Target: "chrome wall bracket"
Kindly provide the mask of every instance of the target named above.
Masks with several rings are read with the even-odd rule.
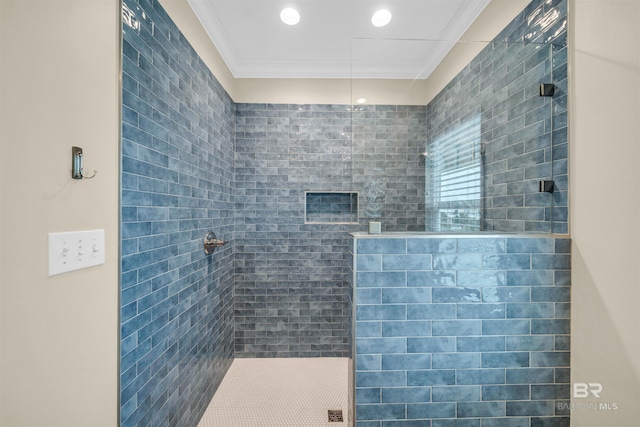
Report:
[[[548,84],[540,84],[539,89],[539,95],[542,97],[550,97],[554,96],[555,90],[555,85],[550,83]]]
[[[550,180],[543,180],[539,181],[539,192],[544,192],[553,193],[554,191],[554,181]]]

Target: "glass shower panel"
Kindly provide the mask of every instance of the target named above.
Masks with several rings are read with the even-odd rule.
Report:
[[[483,230],[513,232],[551,232],[552,195],[539,191],[541,180],[551,180],[552,148],[551,140],[552,128],[550,98],[539,96],[539,85],[551,81],[550,46],[534,43],[491,42],[430,102],[428,107],[429,127],[427,142],[428,157],[437,159],[427,164],[432,166],[426,177],[434,180],[428,188],[436,191],[427,195],[428,231],[478,231]],[[459,187],[465,184],[471,188],[479,186],[474,205],[468,205],[459,190],[455,199],[448,203],[439,196],[437,183],[445,177],[437,166],[443,157],[450,162],[458,162],[451,167],[475,166],[479,179],[456,183]],[[456,147],[457,153],[464,144],[474,147],[471,156],[466,160],[463,150],[457,158],[446,152]],[[459,133],[465,133],[466,139],[455,139]],[[452,173],[445,168],[444,174]]]
[[[423,154],[425,158],[425,187],[426,229],[430,231],[480,231],[482,227],[483,163],[483,145],[481,141],[481,115],[477,114],[451,127],[433,139]]]
[[[449,83],[442,83],[442,76],[448,70],[435,69],[439,82],[424,77],[435,71],[432,65],[417,67],[405,59],[405,63],[412,67],[414,78],[378,79],[378,88],[369,80],[362,79],[367,64],[358,62],[359,49],[371,51],[380,40],[358,39],[352,42],[352,191],[359,191],[359,223],[353,231],[365,231],[370,220],[382,222],[382,232],[402,231],[466,232],[475,231],[566,233],[566,46],[559,44],[525,41],[460,42],[456,43],[419,40],[383,40],[380,47],[411,52],[422,62],[431,53],[441,58],[454,49],[475,46],[476,53],[461,69],[450,73]],[[540,191],[541,181],[552,181],[558,173],[564,174],[555,184],[554,193]],[[554,83],[557,97],[540,96],[540,84]],[[563,205],[559,210],[554,209],[554,204]]]
[[[551,45],[552,67],[552,81],[555,89],[554,96],[550,98],[552,113],[552,169],[551,174],[554,186],[552,209],[552,233],[568,234],[568,187],[569,183],[568,170],[568,120],[569,112],[568,97],[567,48],[566,39],[554,39]]]

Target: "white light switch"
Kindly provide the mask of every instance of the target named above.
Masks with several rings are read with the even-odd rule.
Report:
[[[104,247],[105,245],[104,230],[90,230],[85,231],[58,233],[49,233],[49,276],[93,266],[105,263]]]

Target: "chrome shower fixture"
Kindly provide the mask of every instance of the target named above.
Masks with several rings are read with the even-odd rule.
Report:
[[[216,234],[212,231],[207,233],[204,239],[204,250],[205,254],[209,255],[214,253],[216,248],[226,245],[225,244],[229,242],[217,239]]]

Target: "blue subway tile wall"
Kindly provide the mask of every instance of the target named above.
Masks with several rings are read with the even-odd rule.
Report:
[[[235,207],[238,214],[236,228],[235,311],[235,357],[346,357],[350,354],[349,347],[350,292],[348,285],[348,224],[305,224],[305,193],[337,193],[349,191],[351,166],[350,113],[347,105],[237,104],[236,129],[236,180]]]
[[[479,235],[475,237],[454,237],[408,236],[404,238],[356,234],[354,238],[355,380],[356,427],[477,425],[532,426],[538,425],[563,426],[568,424],[568,415],[556,411],[557,403],[570,398],[569,350],[570,268],[569,239],[557,237]],[[443,280],[434,274],[444,272],[447,278]]]
[[[352,178],[354,189],[360,192],[360,231],[364,230],[369,221],[382,221],[382,231],[424,231],[425,223],[425,169],[424,160],[420,155],[424,150],[424,146],[427,116],[425,106],[388,105],[367,105],[354,107],[352,113]]]
[[[481,116],[477,139],[483,145],[481,181],[482,185],[480,206],[469,205],[482,212],[482,230],[567,233],[567,185],[568,181],[567,160],[567,45],[566,40],[567,0],[534,0],[430,102],[427,108],[427,153],[435,150],[430,147],[445,135],[461,127],[473,117]],[[427,224],[430,230],[438,231],[442,207],[427,197]],[[553,97],[539,97],[538,88],[541,83],[554,83],[555,93]],[[539,180],[554,180],[554,193],[542,193],[538,191]],[[435,179],[426,183],[428,189],[437,188],[437,174],[427,174]],[[437,159],[431,155],[428,159]]]
[[[231,363],[233,356],[233,329],[234,125],[235,105],[158,3],[153,0],[126,0],[122,7],[135,17],[123,24],[121,222],[122,271],[121,286],[121,426],[171,425],[195,426]],[[209,229],[231,243],[207,257],[203,251],[203,238]]]

